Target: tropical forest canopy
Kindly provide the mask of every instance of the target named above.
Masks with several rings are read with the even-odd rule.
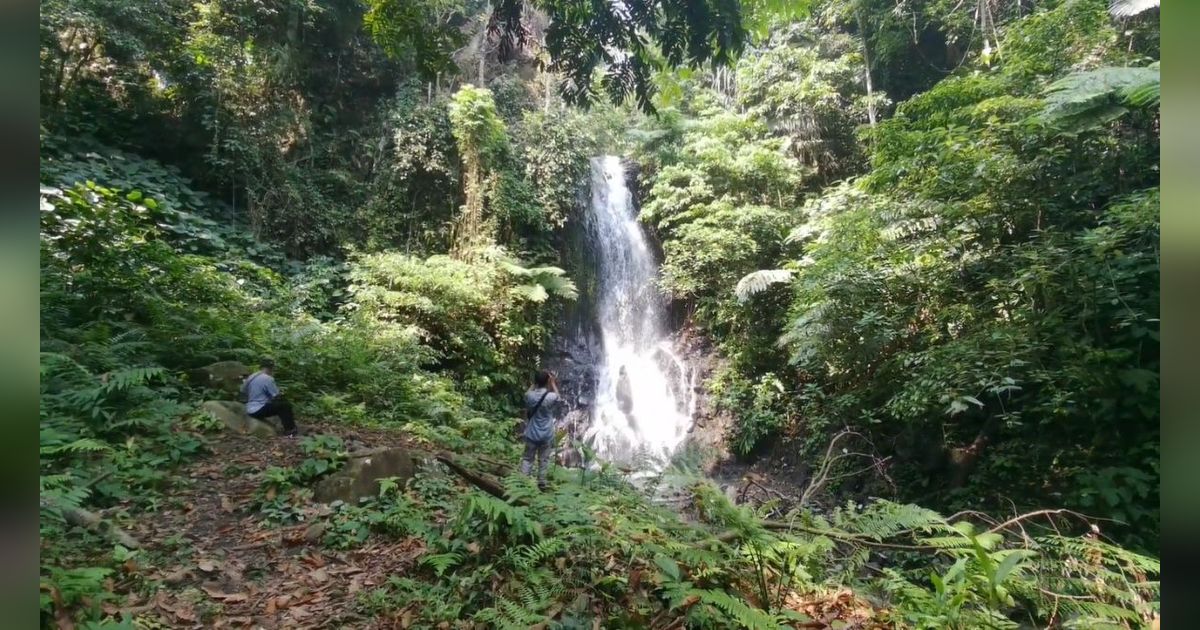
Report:
[[[41,13],[41,608],[44,627],[158,627],[228,623],[331,626],[624,628],[841,627],[1147,627],[1157,618],[1159,527],[1159,2],[1126,0],[634,0],[618,4],[547,0],[46,0]],[[680,327],[703,341],[715,368],[702,385],[731,457],[746,465],[779,462],[810,471],[794,493],[754,502],[722,493],[685,452],[646,488],[616,469],[558,469],[547,494],[516,473],[521,394],[569,315],[585,308],[597,280],[581,243],[592,156],[623,155],[635,173],[639,220],[660,251],[659,289],[670,299]],[[384,577],[351,589],[335,571],[327,603],[258,597],[270,569],[213,594],[211,551],[235,547],[224,539],[161,533],[155,523],[195,522],[204,466],[249,488],[220,517],[265,537],[299,529],[317,557],[391,548]],[[310,436],[284,446],[244,447],[253,466],[215,465],[222,448],[261,439],[229,432],[201,403],[219,398],[211,366],[254,363],[267,354]],[[431,456],[413,477],[381,485],[377,497],[316,510],[312,487],[349,462],[351,436],[362,432]],[[683,509],[655,501],[658,486],[686,489]]]

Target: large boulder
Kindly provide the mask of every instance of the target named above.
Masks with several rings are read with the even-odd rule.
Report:
[[[239,391],[242,383],[253,371],[243,363],[236,361],[221,361],[191,371],[190,375],[193,382],[204,387],[234,393]]]
[[[272,423],[249,416],[246,412],[244,404],[234,401],[207,401],[201,404],[201,411],[222,422],[226,429],[240,433],[263,437],[271,437],[277,435],[279,431]]]
[[[366,456],[353,456],[342,469],[318,482],[314,489],[314,500],[326,503],[341,501],[352,504],[356,503],[359,499],[378,495],[381,479],[395,477],[402,484],[417,473],[420,462],[418,456],[414,452],[402,447],[379,449],[371,449]]]

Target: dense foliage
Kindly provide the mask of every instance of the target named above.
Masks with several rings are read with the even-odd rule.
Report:
[[[123,528],[180,508],[190,469],[229,435],[201,403],[234,396],[206,374],[270,354],[302,422],[385,431],[424,457],[418,473],[361,502],[313,511],[313,486],[346,463],[345,443],[334,435],[308,435],[297,445],[304,461],[245,472],[256,483],[249,526],[271,530],[312,520],[327,551],[362,550],[377,541],[406,548],[406,572],[354,595],[354,614],[413,627],[776,628],[849,621],[865,628],[1143,627],[1158,614],[1158,184],[1158,3],[1040,0],[1036,3],[854,0],[599,3],[435,0],[166,1],[56,0],[42,4],[41,370],[40,375],[41,606],[43,626],[155,624],[153,606],[121,621],[122,596],[175,590],[145,568],[177,559],[162,545],[141,548]],[[704,386],[716,414],[727,416],[729,450],[750,462],[787,460],[802,471],[796,501],[737,504],[696,468],[693,451],[636,484],[610,466],[555,471],[547,494],[514,472],[519,395],[577,298],[585,308],[594,282],[578,228],[593,156],[619,151],[636,161],[639,217],[662,250],[660,285],[690,330],[711,340],[716,370]]]
[[[997,26],[999,57],[977,56],[927,91],[899,104],[893,117],[851,131],[867,119],[864,109],[826,110],[787,103],[859,102],[866,96],[837,71],[848,49],[821,42],[743,58],[735,94],[747,114],[700,106],[723,92],[701,86],[672,145],[647,144],[645,160],[654,173],[644,216],[664,240],[663,288],[695,305],[696,322],[712,331],[731,362],[712,385],[725,406],[738,411],[733,446],[747,454],[768,436],[783,435],[818,452],[824,444],[813,437],[852,427],[893,458],[891,475],[904,496],[956,509],[1061,504],[1118,521],[1105,528],[1127,541],[1154,548],[1158,529],[1158,138],[1156,46],[1144,20],[1121,32],[1100,1],[1046,6]],[[841,184],[812,183],[812,168],[854,173],[859,150],[869,156],[869,168]],[[783,150],[798,145],[797,128],[826,155],[825,164]]]

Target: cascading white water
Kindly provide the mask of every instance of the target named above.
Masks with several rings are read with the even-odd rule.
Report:
[[[688,434],[694,412],[693,373],[672,347],[666,325],[666,308],[656,283],[658,265],[633,212],[632,202],[619,157],[607,156],[592,159],[592,202],[587,221],[598,264],[597,308],[604,354],[596,370],[596,396],[587,438],[601,458],[628,465],[642,463],[657,468],[663,465]]]

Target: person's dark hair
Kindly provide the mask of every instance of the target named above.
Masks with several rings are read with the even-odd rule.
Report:
[[[273,359],[269,357],[263,357],[260,361],[260,366],[263,368],[267,368],[272,369],[275,367],[275,363]]]
[[[550,372],[545,370],[541,370],[535,374],[534,378],[534,382],[537,387],[547,387],[550,377]]]

